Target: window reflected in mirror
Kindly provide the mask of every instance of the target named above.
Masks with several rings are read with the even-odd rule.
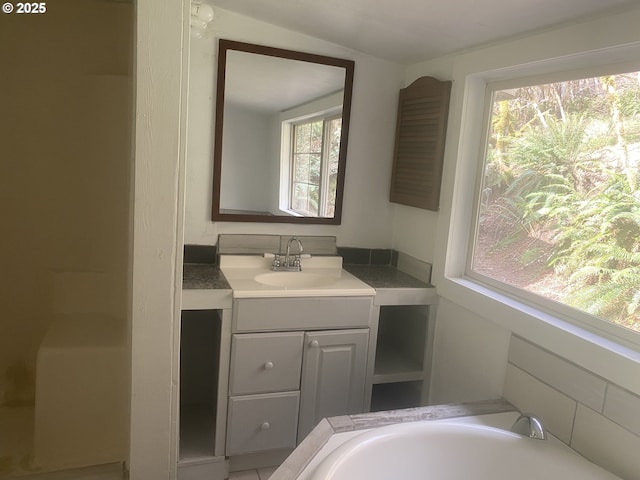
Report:
[[[296,214],[313,217],[333,217],[335,209],[335,198],[337,181],[339,149],[342,119],[340,115],[327,115],[322,117],[304,121],[303,123],[293,124],[291,139],[292,149],[291,156],[285,157],[290,169],[289,194],[285,197],[288,201],[284,210],[289,210]]]

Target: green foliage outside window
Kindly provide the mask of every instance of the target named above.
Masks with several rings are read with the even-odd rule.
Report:
[[[620,75],[583,79],[496,92],[492,106],[491,126],[480,206],[480,214],[472,267],[475,272],[571,306],[616,324],[640,332],[640,77],[637,72]]]

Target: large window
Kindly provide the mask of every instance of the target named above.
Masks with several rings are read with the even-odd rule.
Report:
[[[468,266],[468,274],[508,293],[549,308],[572,308],[633,332],[640,332],[640,71],[621,74],[507,88],[499,86],[489,89],[488,130],[484,164],[479,192],[476,224]]]
[[[333,116],[320,118],[293,125],[292,132],[291,167],[290,210],[306,216],[321,217],[332,217],[334,213],[342,120],[340,116]]]

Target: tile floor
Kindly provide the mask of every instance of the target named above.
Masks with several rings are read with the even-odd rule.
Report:
[[[251,470],[235,472],[231,473],[228,480],[267,480],[273,473],[278,467],[265,467],[255,470]]]

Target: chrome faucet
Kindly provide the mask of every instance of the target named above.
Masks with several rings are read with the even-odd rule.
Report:
[[[546,439],[546,432],[539,418],[531,413],[523,413],[516,419],[511,428],[511,432],[519,434],[530,438],[544,440]]]
[[[301,240],[296,237],[292,237],[288,240],[286,254],[284,261],[285,262],[281,262],[279,255],[276,255],[274,261],[272,265],[271,270],[276,271],[301,271],[301,262],[300,258],[304,250]],[[291,255],[291,246],[294,241],[298,243],[298,252],[292,260]]]
[[[300,256],[303,252],[303,246],[301,241],[296,237],[292,237],[288,240],[286,254],[284,265],[285,263],[285,267],[292,267],[297,270],[301,270],[300,261]],[[294,258],[293,264],[292,266],[290,256],[291,244],[295,241],[298,245],[298,254]]]

